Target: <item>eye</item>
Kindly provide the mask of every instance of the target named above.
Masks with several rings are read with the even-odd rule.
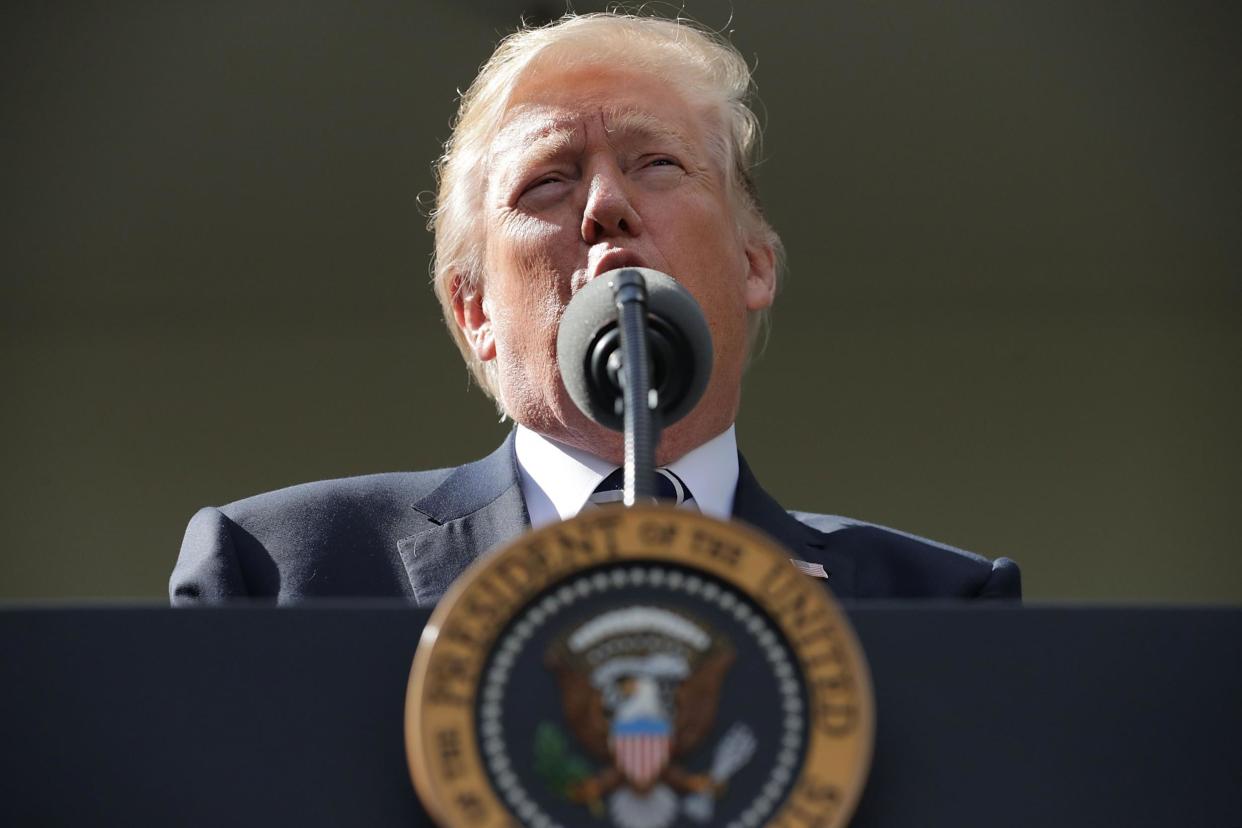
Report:
[[[561,172],[547,172],[534,177],[517,192],[515,203],[520,202],[535,207],[547,206],[560,200],[563,196],[569,183],[569,176]]]
[[[645,182],[646,186],[658,188],[672,187],[678,184],[685,178],[687,171],[683,163],[675,156],[654,153],[641,156],[632,170],[636,180]]]
[[[525,194],[550,189],[556,189],[577,179],[576,171],[559,168],[554,168],[541,171],[527,179],[527,183],[523,186],[521,192]]]
[[[677,157],[672,155],[651,153],[640,157],[634,169],[639,176],[649,178],[654,182],[671,182],[679,179],[686,169],[681,160]]]
[[[534,180],[526,189],[527,192],[546,185],[558,183],[562,181],[560,177],[553,175],[545,175]]]

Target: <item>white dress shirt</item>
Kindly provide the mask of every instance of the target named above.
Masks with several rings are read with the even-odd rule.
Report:
[[[515,447],[519,470],[521,487],[533,529],[576,516],[600,482],[617,468],[610,462],[552,440],[519,425],[515,437]],[[683,481],[703,514],[720,519],[731,517],[739,470],[734,425],[730,428],[666,466]]]

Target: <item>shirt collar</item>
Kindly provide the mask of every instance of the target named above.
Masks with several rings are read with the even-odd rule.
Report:
[[[515,445],[521,485],[533,528],[575,516],[599,483],[616,468],[613,464],[581,450],[556,442],[520,425],[516,428]],[[667,466],[685,483],[703,514],[726,520],[731,516],[739,469],[734,425]]]

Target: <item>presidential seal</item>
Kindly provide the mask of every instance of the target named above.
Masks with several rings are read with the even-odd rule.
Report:
[[[650,828],[717,825],[741,828],[845,825],[861,793],[873,747],[874,713],[868,672],[855,636],[820,580],[801,573],[781,548],[752,530],[682,510],[642,507],[624,510],[604,509],[531,533],[479,563],[460,579],[431,617],[416,655],[407,696],[407,748],[414,782],[427,809],[441,825]]]

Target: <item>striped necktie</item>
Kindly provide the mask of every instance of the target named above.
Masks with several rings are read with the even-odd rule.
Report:
[[[659,468],[655,470],[656,497],[662,501],[667,501],[680,508],[692,509],[698,512],[698,506],[689,490],[681,479],[669,469]],[[587,503],[587,507],[623,503],[624,469],[619,467],[602,480],[589,497]]]
[[[688,488],[680,478],[670,470],[665,468],[659,468],[655,470],[657,498],[680,508],[700,511],[698,506]],[[602,480],[588,499],[583,508],[588,509],[611,504],[621,504],[623,500],[624,476],[624,468],[618,468]],[[789,558],[794,567],[807,576],[826,580],[830,580],[830,575],[822,564]]]

